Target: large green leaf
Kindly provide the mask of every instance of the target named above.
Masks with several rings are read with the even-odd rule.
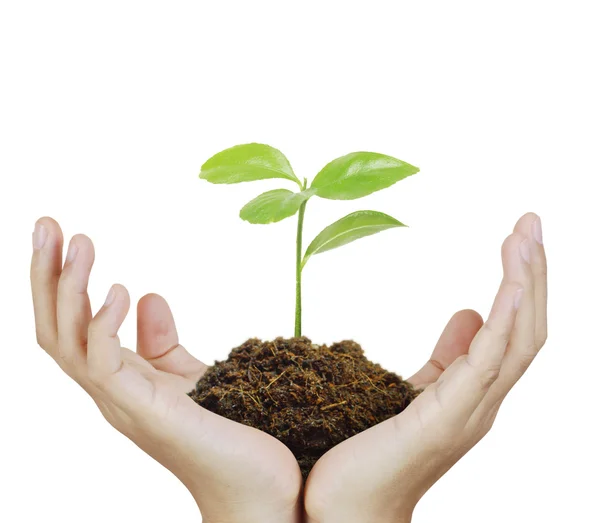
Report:
[[[232,147],[218,153],[205,162],[201,167],[200,178],[216,184],[227,184],[274,178],[283,178],[293,181],[301,186],[301,182],[295,175],[286,157],[278,150],[265,144],[251,143]]]
[[[349,200],[359,198],[388,187],[405,178],[418,172],[419,168],[392,157],[381,154],[369,152],[355,152],[336,159],[325,166],[314,179],[311,186],[317,196],[329,199]]]
[[[327,227],[320,233],[316,237],[307,248],[302,264],[302,268],[312,255],[324,252],[344,245],[360,238],[368,236],[390,228],[399,227],[404,227],[405,225],[389,215],[375,211],[367,211],[366,210],[352,213],[337,221]]]
[[[262,194],[252,200],[243,207],[240,212],[240,217],[249,222],[255,224],[264,224],[277,222],[293,215],[298,211],[302,203],[308,199],[312,194],[308,191],[304,192],[295,193],[286,189],[276,189]]]

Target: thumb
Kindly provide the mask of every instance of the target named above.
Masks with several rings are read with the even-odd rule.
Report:
[[[445,328],[428,362],[415,374],[407,380],[416,388],[423,388],[430,384],[435,382],[444,371],[447,368],[460,356],[468,353],[471,342],[483,323],[481,316],[476,311],[470,310],[463,310],[454,314]]]
[[[157,294],[150,293],[140,299],[137,306],[137,353],[159,370],[187,378],[196,382],[206,370],[207,366],[195,358],[180,344],[173,316],[169,306],[164,298]]]

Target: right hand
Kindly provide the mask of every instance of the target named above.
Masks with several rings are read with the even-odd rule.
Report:
[[[180,345],[171,311],[164,299],[155,294],[145,295],[138,304],[138,336],[137,353],[121,347],[117,333],[129,310],[129,295],[122,285],[114,285],[108,295],[112,301],[103,305],[93,318],[87,288],[94,257],[92,241],[84,235],[73,236],[64,268],[62,264],[63,234],[54,219],[44,217],[36,223],[31,271],[31,279],[37,338],[39,344],[93,399],[108,422],[177,476],[191,492],[206,522],[226,522],[297,523],[301,515],[302,478],[296,459],[287,447],[266,433],[221,417],[199,406],[188,395],[207,368]]]

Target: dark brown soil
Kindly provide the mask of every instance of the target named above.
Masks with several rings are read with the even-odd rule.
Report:
[[[344,341],[328,346],[314,344],[306,337],[261,342],[257,339],[250,339],[240,346],[232,350],[227,360],[216,362],[197,383],[195,390],[189,393],[190,397],[204,408],[230,419],[259,429],[281,440],[295,454],[305,479],[314,464],[326,451],[348,438],[401,412],[418,395],[418,391],[396,374],[387,371],[366,359],[360,346],[355,341]]]

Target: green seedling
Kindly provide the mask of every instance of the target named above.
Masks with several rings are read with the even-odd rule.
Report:
[[[296,286],[295,337],[301,336],[302,312],[301,290],[302,272],[307,262],[313,255],[322,253],[384,230],[405,225],[389,215],[376,211],[364,210],[351,213],[330,225],[317,235],[302,256],[302,241],[303,223],[307,202],[313,196],[336,200],[351,200],[363,197],[388,187],[420,170],[416,167],[392,157],[372,152],[358,152],[347,154],[328,163],[315,177],[309,188],[305,177],[302,182],[294,173],[288,160],[279,150],[264,144],[251,143],[232,147],[216,154],[201,166],[200,178],[216,184],[228,184],[275,178],[282,178],[296,183],[300,190],[296,192],[286,189],[277,189],[265,192],[247,203],[240,211],[240,218],[254,224],[266,224],[280,221],[298,213],[296,248]]]

